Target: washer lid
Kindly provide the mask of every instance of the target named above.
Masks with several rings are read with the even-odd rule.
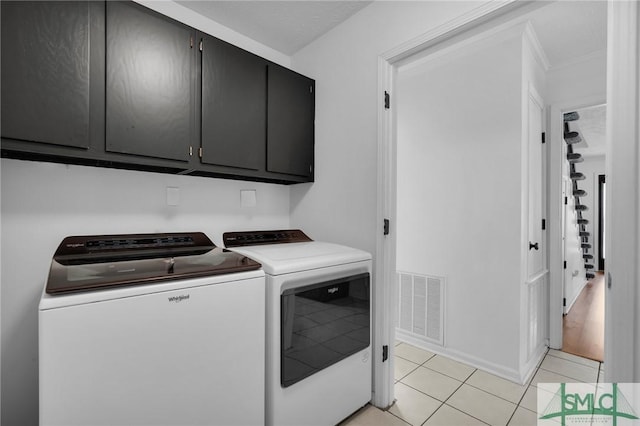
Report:
[[[371,255],[364,251],[341,245],[330,243],[313,241],[295,243],[279,244],[271,244],[237,247],[230,249],[233,251],[253,259],[262,264],[265,273],[272,275],[277,275],[339,265],[363,261],[371,260]]]
[[[162,281],[183,279],[232,273],[260,269],[260,264],[246,257],[215,246],[205,234],[199,232],[189,233],[157,234],[129,234],[67,237],[62,242],[53,257],[45,292],[51,294],[93,290],[102,288],[146,284]]]

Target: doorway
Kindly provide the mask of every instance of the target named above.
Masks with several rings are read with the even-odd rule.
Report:
[[[601,180],[604,180],[606,157],[606,105],[600,104],[568,111],[563,114],[563,153],[562,171],[564,187],[563,200],[564,227],[562,237],[564,248],[563,261],[565,269],[563,275],[564,283],[563,288],[562,351],[599,361],[604,360],[604,276],[597,272],[600,268],[599,260],[602,254],[603,244],[603,230],[602,218],[604,207]]]
[[[542,7],[529,5],[529,7],[513,7],[509,13],[491,15],[487,13],[482,20],[470,19],[464,23],[454,27],[456,31],[444,31],[439,34],[434,33],[429,35],[411,46],[407,45],[392,51],[380,58],[380,92],[390,91],[393,95],[397,83],[399,64],[411,57],[412,61],[433,54],[437,54],[441,50],[454,44],[454,38],[466,32],[466,36],[479,34],[482,30],[493,29],[513,23],[519,19],[521,23],[527,20],[525,15]],[[396,271],[396,248],[400,253],[401,248],[397,247],[393,232],[397,217],[396,207],[396,174],[397,160],[395,127],[396,123],[396,98],[392,97],[390,113],[381,115],[381,137],[383,141],[381,145],[381,169],[383,170],[380,188],[385,188],[380,192],[386,194],[382,199],[381,218],[391,218],[392,228],[392,234],[384,240],[386,248],[380,251],[380,258],[385,260],[383,269],[385,279],[389,282],[397,282]],[[467,186],[462,185],[463,190],[450,195],[453,197],[459,196],[468,199],[470,203],[480,200],[478,193],[473,191],[473,174],[470,173]],[[392,321],[397,322],[398,314],[397,295],[394,295],[391,314]],[[445,345],[451,348],[452,338],[448,323],[444,325]],[[534,331],[543,336],[547,335],[548,326],[544,320],[537,324],[538,329]],[[464,126],[464,119],[474,120],[473,115],[460,114],[460,126]],[[467,238],[478,238],[481,231],[477,229],[467,233]],[[463,174],[476,169],[460,167],[457,172]],[[463,243],[462,247],[474,254],[478,251]],[[526,370],[526,355],[521,360],[522,371]],[[591,59],[596,56],[600,58],[606,58],[606,54],[598,54],[591,54]],[[514,371],[505,372],[501,375],[513,377]],[[475,365],[482,364],[481,356],[474,360]],[[464,358],[465,354],[458,350],[457,355],[458,359]],[[479,157],[490,162],[495,157]],[[439,276],[435,267],[430,275]],[[450,181],[441,178],[442,185],[446,185]],[[445,297],[449,297],[451,289],[447,287]],[[542,312],[539,316],[548,318],[548,313]],[[472,214],[466,217],[472,221],[476,219]],[[419,244],[427,244],[428,240],[423,238]],[[451,310],[451,305],[446,303],[445,310]],[[532,342],[528,341],[523,344],[531,347]],[[492,151],[492,155],[500,156],[499,152]],[[441,207],[433,203],[430,207],[435,208]],[[490,241],[492,233],[487,234],[489,242]],[[422,180],[429,186],[432,182]],[[567,78],[571,78],[570,73],[566,73]],[[482,334],[470,337],[478,337],[482,338]],[[552,3],[560,6],[562,2]],[[496,307],[495,302],[488,305]],[[457,125],[451,128],[457,130]],[[387,145],[385,141],[392,142]],[[549,188],[545,184],[543,188]],[[536,242],[532,242],[532,248]],[[446,283],[448,277],[444,277]],[[524,308],[529,309],[530,305]]]

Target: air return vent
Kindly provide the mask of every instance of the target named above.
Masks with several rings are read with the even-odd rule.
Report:
[[[398,276],[399,290],[399,307],[398,328],[412,335],[440,345],[444,343],[443,329],[444,309],[444,278],[400,272]]]

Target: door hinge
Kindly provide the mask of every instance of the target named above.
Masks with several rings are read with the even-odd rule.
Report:
[[[546,219],[542,219],[542,230],[546,230]]]
[[[384,108],[386,109],[390,109],[390,95],[386,90],[384,93]]]
[[[567,269],[567,261],[565,261],[567,260],[563,261],[563,269]]]
[[[310,175],[313,174],[313,164],[310,164],[309,167],[309,173]]]
[[[542,144],[545,144],[546,142],[546,133],[544,132],[542,132],[541,137]]]
[[[564,204],[567,205],[568,203],[568,197],[565,196],[564,199]]]
[[[310,93],[313,93],[313,86],[311,85],[309,86],[310,90]]]
[[[566,307],[566,298],[563,298],[563,307]]]
[[[203,158],[203,149],[201,146],[199,149],[199,157],[202,158]]]
[[[388,345],[384,345],[382,349],[382,362],[385,362],[388,358]]]
[[[384,219],[383,224],[383,235],[388,235],[389,233],[390,223],[389,219]]]
[[[193,154],[193,148],[191,145],[189,148],[189,156],[192,156]]]
[[[192,34],[190,37],[190,48],[193,48],[194,46],[194,38]]]
[[[202,53],[203,49],[203,39],[201,39],[199,43],[199,49]]]

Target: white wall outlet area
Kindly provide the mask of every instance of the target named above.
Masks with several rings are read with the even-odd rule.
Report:
[[[257,190],[241,190],[240,195],[241,207],[246,208],[251,208],[256,207],[257,202],[256,191]]]
[[[180,189],[177,187],[167,187],[167,205],[170,206],[178,206],[180,201]]]

